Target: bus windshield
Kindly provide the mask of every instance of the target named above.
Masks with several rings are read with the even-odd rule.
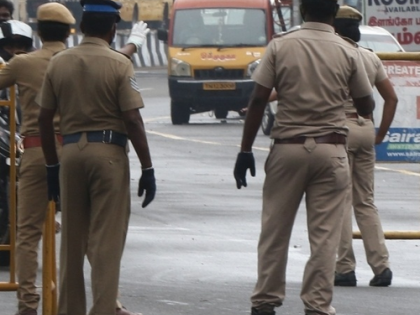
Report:
[[[238,47],[261,46],[266,46],[268,42],[265,12],[261,9],[217,8],[210,8],[208,9],[198,9],[178,10],[175,14],[173,30],[173,46],[178,47],[184,47],[204,45],[206,46],[213,45],[216,47]]]

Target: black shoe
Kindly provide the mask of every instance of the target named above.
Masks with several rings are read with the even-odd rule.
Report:
[[[357,282],[356,278],[355,273],[354,271],[350,271],[350,272],[342,274],[338,273],[335,274],[334,285],[335,286],[340,286],[355,287]]]
[[[390,285],[391,285],[392,279],[392,275],[393,277],[392,271],[388,268],[386,268],[381,274],[377,275],[375,275],[372,279],[369,284],[371,286],[382,287],[386,287]]]
[[[276,314],[275,311],[265,311],[259,310],[253,307],[251,310],[251,315],[274,315]]]

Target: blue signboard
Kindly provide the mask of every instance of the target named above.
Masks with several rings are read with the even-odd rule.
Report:
[[[416,163],[420,162],[420,59],[418,60],[382,60],[384,68],[393,86],[398,98],[397,108],[390,129],[381,145],[376,146],[377,161],[384,162],[411,162]],[[374,95],[376,106],[373,115],[376,128],[380,127],[383,116],[384,101],[375,88]],[[401,59],[405,58],[406,53],[397,53],[401,55]]]
[[[390,129],[386,136],[381,144],[376,146],[376,160],[384,162],[420,162],[420,128],[390,128]]]

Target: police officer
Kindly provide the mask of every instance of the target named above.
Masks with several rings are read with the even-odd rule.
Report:
[[[130,213],[130,189],[129,162],[126,147],[129,138],[142,165],[142,175],[139,182],[138,196],[146,195],[141,206],[146,207],[154,198],[156,189],[154,173],[143,123],[139,110],[144,105],[135,78],[133,66],[125,56],[108,48],[115,35],[121,5],[113,1],[101,1],[87,0],[81,2],[83,9],[81,27],[84,37],[81,44],[57,54],[51,61],[44,79],[40,100],[41,109],[39,117],[42,145],[47,165],[49,198],[55,200],[59,198],[61,188],[62,230],[60,264],[59,314],[78,315],[86,313],[86,299],[83,270],[85,255],[91,264],[92,307],[89,314],[114,315],[118,288],[120,264],[127,232]],[[63,137],[63,148],[60,166],[55,148],[53,120],[56,111],[60,112],[60,130]]]
[[[398,99],[391,83],[387,76],[381,61],[376,54],[366,49],[359,47],[363,62],[371,85],[375,86],[384,100],[383,115],[378,132],[375,140],[375,129],[371,117],[363,117],[358,115],[351,99],[346,103],[345,108],[347,118],[346,123],[349,128],[348,143],[348,155],[352,180],[352,184],[345,213],[336,267],[335,286],[356,286],[355,266],[356,262],[352,245],[352,205],[354,210],[357,223],[361,232],[367,260],[375,276],[370,282],[370,286],[387,286],[391,284],[393,274],[389,268],[389,256],[377,208],[374,204],[374,176],[375,154],[374,145],[381,143],[389,128],[396,110]],[[361,13],[350,6],[341,6],[336,16],[334,24],[337,33],[358,42],[360,38],[359,24],[362,19]]]
[[[300,9],[305,22],[301,29],[273,39],[269,44],[260,64],[252,76],[256,83],[248,105],[240,152],[237,157],[234,172],[237,188],[247,187],[246,174],[248,168],[255,177],[255,164],[252,152],[252,145],[259,128],[265,107],[273,88],[278,92],[278,108],[272,132],[273,143],[265,165],[266,176],[263,191],[262,225],[258,248],[258,280],[251,298],[253,315],[275,315],[274,308],[282,305],[285,296],[286,268],[289,242],[295,216],[302,198],[305,193],[311,254],[305,268],[301,293],[305,314],[336,314],[331,305],[336,254],[348,185],[350,180],[346,146],[346,135],[348,130],[345,124],[344,106],[350,94],[354,99],[354,106],[361,115],[369,115],[373,109],[372,91],[358,51],[354,44],[344,40],[335,33],[332,25],[339,6],[335,0],[303,0]]]
[[[13,18],[14,8],[14,3],[8,0],[0,0],[0,23],[10,20]]]
[[[39,105],[34,101],[40,89],[49,61],[54,54],[65,49],[65,42],[70,32],[70,25],[76,21],[66,7],[58,3],[49,3],[40,6],[37,13],[38,29],[43,45],[40,50],[27,54],[21,54],[13,58],[0,73],[0,89],[17,83],[19,90],[19,96],[23,114],[23,119],[21,127],[21,133],[24,137],[23,144],[25,150],[19,167],[17,241],[16,251],[17,275],[19,286],[17,291],[18,301],[18,314],[25,315],[36,315],[40,296],[36,291],[37,259],[37,252],[48,203],[45,181],[46,174],[44,157],[42,151],[38,125]],[[144,32],[149,30],[141,28],[142,33],[133,31],[129,39],[132,43],[122,48],[126,54],[137,50]],[[55,116],[55,122],[56,144],[59,155],[61,150],[61,136],[59,135],[58,116]],[[117,314],[125,315],[131,313],[121,308],[118,300],[115,308]],[[13,20],[5,23],[20,23],[25,23]]]
[[[31,53],[18,55],[11,59],[4,69],[0,70],[0,85],[1,89],[17,84],[19,89],[19,96],[23,117],[20,133],[25,137],[23,143],[25,150],[19,169],[17,232],[16,255],[16,270],[19,286],[17,291],[18,303],[18,314],[25,315],[36,315],[40,297],[36,290],[36,279],[38,266],[37,257],[37,252],[48,203],[45,181],[46,174],[40,142],[37,120],[39,107],[34,101],[41,86],[44,74],[50,57],[55,53],[65,48],[64,42],[68,35],[70,23],[74,23],[74,19],[68,10],[60,5],[64,9],[55,13],[54,21],[62,26],[54,32],[54,42],[47,36],[41,50]],[[44,38],[43,16],[40,16],[40,35]]]
[[[0,0],[0,27],[2,23],[7,22],[13,19],[14,7],[13,2],[6,0]],[[5,49],[5,47],[3,43],[1,46],[0,44],[0,56],[3,61],[9,61],[14,55],[13,47],[11,47],[12,51]],[[30,46],[26,48],[26,42],[24,41],[22,46],[22,42],[18,43],[19,44],[24,48],[22,51],[28,52],[33,50],[32,43],[32,37],[30,39]],[[25,29],[30,28],[30,26],[25,24],[27,26],[23,26],[22,31],[26,33],[28,31]],[[30,31],[32,36],[32,29],[31,31],[30,29]],[[15,27],[17,27],[16,24]]]
[[[32,45],[33,42],[32,37],[32,30],[30,26],[20,21],[16,20],[10,20],[0,24],[0,47],[1,55],[4,61],[8,61],[16,54],[22,53],[29,52],[33,50]]]
[[[32,51],[32,30],[30,26],[18,20],[10,20],[0,24],[0,63],[4,64],[17,54],[26,53]],[[19,129],[21,120],[21,110],[19,102],[16,102],[16,129],[19,133]],[[0,91],[0,99],[9,100],[9,89],[6,88]],[[3,117],[9,117],[9,107],[1,107],[0,112]]]

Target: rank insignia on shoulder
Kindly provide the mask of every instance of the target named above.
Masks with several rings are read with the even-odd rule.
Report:
[[[293,33],[301,29],[302,28],[297,28],[295,29],[290,30],[286,31],[283,31],[279,33],[274,34],[272,38],[277,38],[282,37],[289,34]]]
[[[339,36],[343,39],[351,44],[355,47],[357,48],[358,46],[359,48],[358,44],[351,39],[347,37],[341,36],[337,34]]]
[[[374,52],[374,50],[370,48],[361,46],[359,45],[360,48],[367,50],[371,52]]]
[[[131,57],[126,54],[115,49],[111,47],[110,48],[111,50],[120,54],[124,56],[128,59],[131,60]]]
[[[130,77],[129,80],[130,80],[130,84],[133,89],[134,90],[140,93],[140,89],[135,78]]]
[[[64,50],[58,51],[54,53],[53,52],[53,56],[55,56],[60,53],[66,50],[65,48]]]

